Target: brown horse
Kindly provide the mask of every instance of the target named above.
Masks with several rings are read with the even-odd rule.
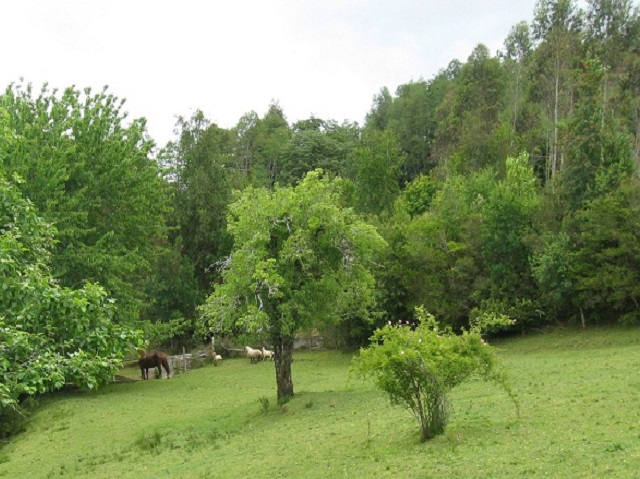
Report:
[[[151,354],[147,354],[145,350],[139,350],[139,358],[138,363],[140,367],[143,380],[148,379],[148,370],[152,368],[157,368],[158,374],[162,378],[162,371],[161,366],[164,367],[167,374],[167,379],[170,378],[170,370],[168,356],[164,353],[160,351],[155,351]]]

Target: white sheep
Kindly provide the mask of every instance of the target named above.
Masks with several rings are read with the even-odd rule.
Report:
[[[273,360],[276,352],[268,350],[263,347],[262,348],[262,355],[264,359],[269,359]]]
[[[214,352],[213,355],[213,359],[215,367],[216,365],[217,367],[218,363],[221,363],[223,359],[221,355]]]
[[[253,349],[249,346],[245,346],[245,349],[247,353],[247,357],[249,358],[251,363],[253,363],[262,360],[263,356],[262,355],[262,351],[260,350]]]

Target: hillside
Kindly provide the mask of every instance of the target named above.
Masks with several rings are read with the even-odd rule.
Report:
[[[475,380],[452,393],[454,413],[451,425],[443,436],[421,444],[415,420],[404,410],[392,407],[370,383],[348,379],[350,355],[334,351],[296,353],[293,369],[297,395],[288,405],[276,407],[273,365],[269,363],[251,364],[244,358],[225,361],[220,367],[208,366],[171,379],[115,383],[95,393],[59,393],[44,397],[26,432],[0,450],[0,477],[155,478],[320,477],[455,477],[476,478],[547,477],[633,477],[640,466],[640,420],[637,405],[640,400],[640,329],[615,329],[561,330],[497,342],[523,407],[519,419],[510,401],[498,387]],[[137,379],[139,372],[129,368],[122,374]]]

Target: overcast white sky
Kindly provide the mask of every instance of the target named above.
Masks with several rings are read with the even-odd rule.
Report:
[[[233,127],[244,113],[254,110],[262,117],[272,100],[278,102],[290,122],[313,117],[362,122],[375,94],[385,85],[393,93],[398,85],[422,78],[428,80],[455,58],[464,62],[478,42],[487,45],[493,54],[501,47],[512,26],[523,20],[531,22],[536,0],[319,0],[169,0],[6,0],[2,2],[0,37],[0,89],[22,78],[38,87],[45,81],[60,90],[72,85],[99,89],[108,84],[110,93],[127,100],[126,109],[132,117],[146,117],[150,135],[161,145],[172,139],[176,115],[188,117],[197,109],[223,128]]]

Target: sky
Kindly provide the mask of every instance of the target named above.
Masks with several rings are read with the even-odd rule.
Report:
[[[131,118],[146,117],[149,135],[161,146],[175,138],[174,131],[177,116],[188,118],[200,109],[210,121],[223,128],[232,128],[244,114],[253,111],[262,117],[272,102],[278,103],[290,123],[312,117],[328,120],[363,122],[375,95],[385,86],[393,93],[399,85],[422,79],[429,80],[454,59],[465,62],[475,46],[483,42],[495,55],[515,23],[532,20],[536,0],[323,0],[171,0],[6,0],[2,6],[0,88],[22,80],[39,88],[44,82],[60,90],[73,85],[80,89],[90,87],[96,92],[107,84],[109,93],[126,100],[125,108]]]

